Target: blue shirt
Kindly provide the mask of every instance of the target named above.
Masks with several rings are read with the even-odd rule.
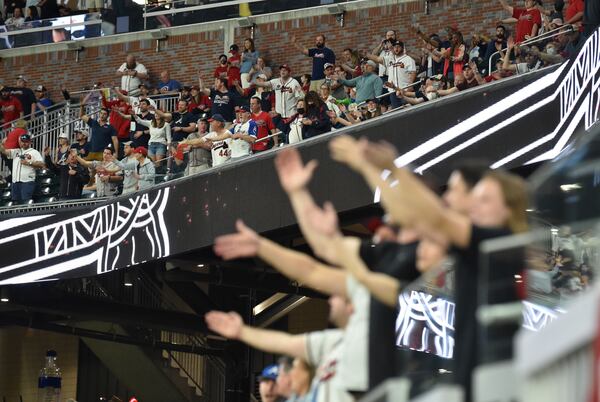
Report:
[[[159,91],[164,88],[165,89],[170,92],[178,91],[182,88],[179,82],[175,80],[171,79],[169,81],[165,83],[166,82],[159,81],[157,87]]]
[[[249,73],[249,72],[252,67],[252,66],[256,64],[259,57],[259,55],[258,51],[253,51],[255,52],[245,52],[241,54],[242,61],[240,67],[240,73]]]
[[[312,80],[320,80],[325,78],[324,69],[324,65],[327,63],[335,64],[335,53],[330,49],[326,47],[321,48],[315,48],[309,49],[308,56],[313,58],[313,63],[312,74],[311,76]]]

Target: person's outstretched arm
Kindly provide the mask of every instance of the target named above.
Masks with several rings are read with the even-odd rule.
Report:
[[[216,254],[227,260],[242,258],[259,257],[287,277],[325,294],[347,296],[346,281],[346,273],[341,270],[321,263],[307,255],[281,246],[274,242],[262,237],[238,220],[236,224],[237,233],[218,237],[215,241],[214,249]]]
[[[261,329],[245,325],[240,315],[235,312],[229,312],[211,311],[204,316],[209,329],[226,338],[243,342],[252,347],[269,353],[280,354],[300,358],[307,361],[305,342],[306,344],[306,335],[292,335],[284,332],[271,330]]]
[[[318,164],[317,160],[311,160],[304,166],[299,152],[294,148],[287,148],[279,152],[275,160],[275,164],[281,185],[289,198],[300,228],[306,240],[316,255],[321,258],[332,264],[337,265],[336,254],[330,246],[328,239],[319,234],[315,227],[308,223],[308,217],[312,210],[318,207],[315,202],[307,187]],[[347,237],[348,247],[358,250],[360,243],[360,239],[353,237]],[[337,217],[334,216],[335,223],[337,226]]]

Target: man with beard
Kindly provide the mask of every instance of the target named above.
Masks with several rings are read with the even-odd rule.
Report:
[[[127,91],[129,95],[133,96],[139,94],[139,86],[142,82],[148,78],[148,72],[145,66],[141,63],[137,63],[135,55],[128,54],[126,58],[126,62],[121,65],[116,72],[116,75],[121,77],[121,89]]]
[[[75,142],[71,145],[71,149],[73,149],[78,153],[76,154],[80,156],[85,159],[91,148],[91,144],[87,141],[88,137],[87,131],[75,130]]]
[[[32,198],[35,187],[36,169],[42,169],[45,165],[42,157],[39,152],[31,147],[31,136],[28,134],[22,134],[19,139],[19,148],[15,149],[5,149],[4,145],[0,143],[0,152],[8,158],[13,160],[12,165],[12,174],[11,197],[13,201],[26,201]]]
[[[325,46],[325,35],[319,34],[315,40],[315,48],[308,49],[297,43],[296,37],[292,35],[292,44],[305,55],[311,57],[313,60],[310,89],[312,91],[318,92],[322,83],[325,78],[324,69],[326,62],[335,65],[336,58],[333,51]]]
[[[490,41],[488,44],[485,55],[484,60],[485,65],[488,66],[490,57],[495,53],[507,47],[506,38],[506,28],[502,25],[497,25],[496,30],[496,35],[495,40]],[[500,54],[495,54],[492,63],[493,67],[500,58]],[[489,74],[493,71],[489,71],[488,74]]]

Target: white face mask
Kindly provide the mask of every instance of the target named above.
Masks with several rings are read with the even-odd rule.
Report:
[[[546,53],[549,55],[556,55],[556,48],[554,47],[549,47],[546,49]]]
[[[434,100],[438,98],[438,93],[436,92],[426,92],[425,95],[428,100]]]

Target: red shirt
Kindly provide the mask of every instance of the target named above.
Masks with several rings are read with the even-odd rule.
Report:
[[[542,25],[542,23],[540,11],[536,8],[528,10],[521,8],[514,8],[512,17],[518,19],[516,30],[516,36],[515,40],[517,44],[526,40],[525,36],[527,35],[531,36],[532,30],[534,25],[537,24],[538,30]]]
[[[215,78],[221,77],[222,73],[223,74],[227,75],[228,67],[228,65],[222,66],[223,65],[219,65],[215,70],[213,75],[214,75]]]
[[[4,145],[5,149],[15,149],[19,148],[19,143],[18,141],[20,136],[27,133],[26,129],[20,128],[15,128],[7,134],[6,140]]]
[[[567,8],[565,12],[565,23],[575,16],[576,14],[580,12],[584,12],[585,9],[584,0],[571,0],[569,1],[569,5]],[[580,31],[583,31],[583,25],[580,26]],[[577,22],[581,24],[581,21]]]
[[[256,123],[258,127],[257,139],[261,139],[270,135],[271,130],[275,129],[275,126],[273,122],[269,113],[262,111],[256,114],[252,113],[251,117]],[[269,149],[269,140],[257,142],[252,145],[253,151],[258,152],[263,151]]]
[[[2,112],[3,120],[4,120],[3,127],[8,127],[9,123],[20,118],[20,115],[23,111],[22,106],[20,102],[17,98],[13,96],[9,96],[7,100],[0,99],[0,111]]]
[[[194,97],[190,98],[190,101],[188,105],[188,110],[190,113],[194,113],[197,108],[200,112],[205,110],[210,111],[211,105],[212,107],[212,102],[210,98],[207,96],[203,94],[201,94],[197,103]],[[199,106],[204,106],[204,108],[199,108]]]
[[[129,114],[131,109],[130,105],[120,100],[107,101],[103,96],[102,101],[103,107],[111,110],[109,117],[109,124],[117,131],[117,135],[120,140],[129,140],[130,125],[131,121],[122,117],[115,110],[114,112],[111,108],[116,105],[120,112],[124,114]]]

